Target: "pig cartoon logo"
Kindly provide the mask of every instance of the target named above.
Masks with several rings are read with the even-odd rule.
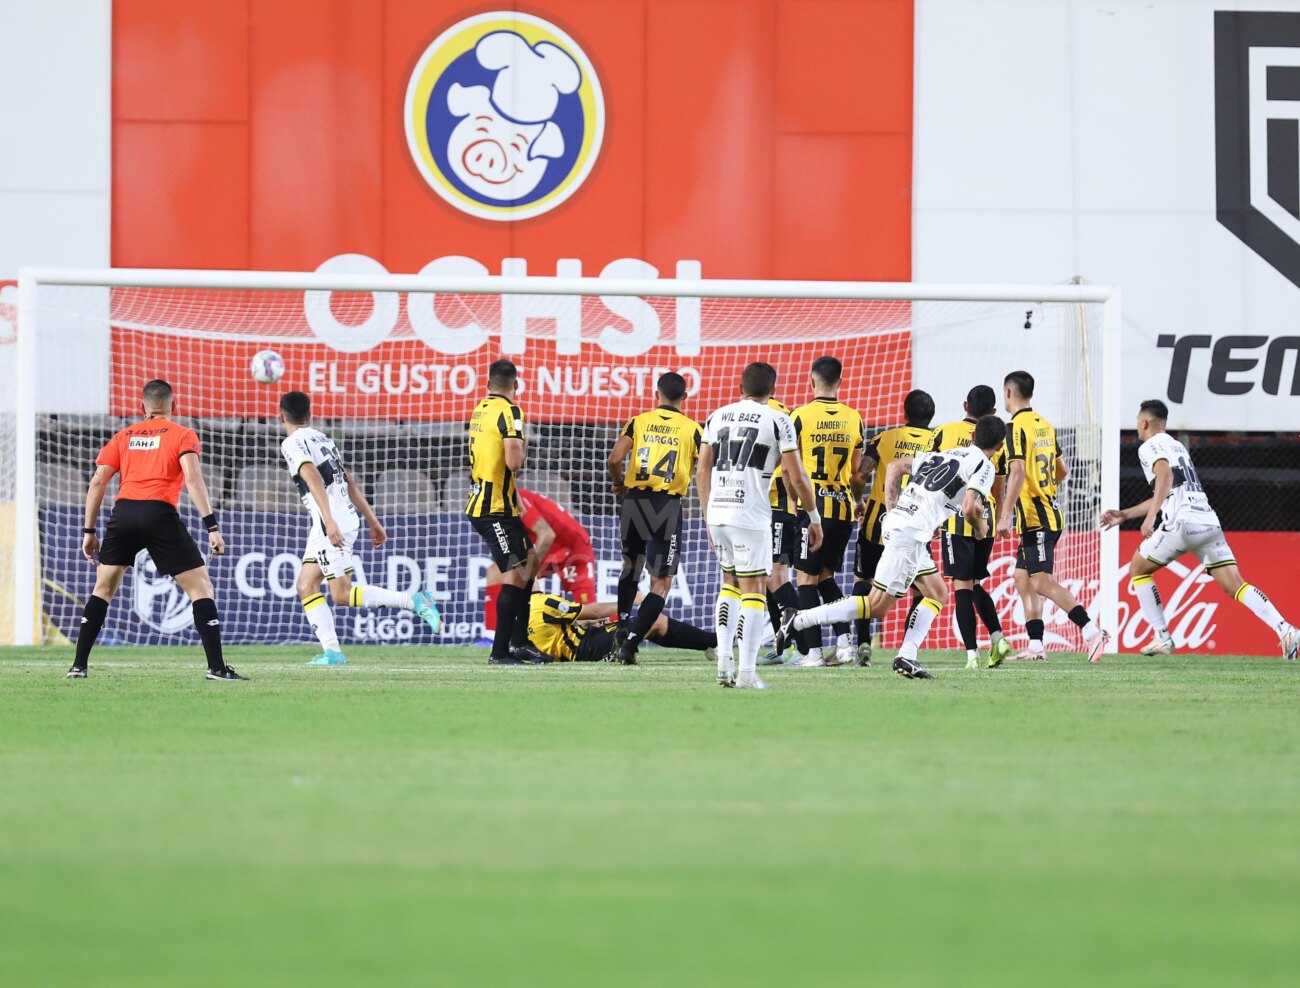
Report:
[[[406,137],[413,160],[430,187],[448,203],[473,216],[507,222],[534,217],[555,208],[578,190],[595,164],[603,138],[605,111],[601,87],[588,57],[567,34],[538,17],[504,10],[462,20],[439,36],[423,53],[408,83],[405,108]]]

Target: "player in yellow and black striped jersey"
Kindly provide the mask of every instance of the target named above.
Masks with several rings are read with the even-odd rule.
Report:
[[[656,383],[658,407],[633,417],[626,425],[606,461],[615,493],[621,495],[620,524],[623,564],[618,584],[619,648],[622,661],[635,661],[636,649],[660,615],[679,564],[682,533],[682,499],[690,485],[701,445],[701,427],[680,410],[686,396],[686,381],[679,373],[667,372]],[[650,591],[643,599],[634,618],[630,617],[642,571],[648,567],[651,579]]]
[[[780,628],[782,609],[789,607],[798,607],[798,596],[790,578],[790,569],[798,561],[802,531],[797,501],[784,479],[782,465],[778,463],[773,473],[770,494],[772,513],[772,543],[773,565],[766,583],[768,612],[774,632]],[[782,663],[782,653],[775,651],[757,660],[759,665],[778,665]],[[772,396],[766,401],[769,407],[784,414],[790,414],[787,406]]]
[[[895,460],[930,450],[933,442],[933,432],[930,426],[935,410],[933,398],[924,390],[913,390],[906,395],[903,404],[905,425],[883,430],[865,444],[862,466],[862,476],[874,470],[870,487],[867,494],[855,548],[854,595],[869,595],[878,562],[883,552],[881,525],[885,511],[885,476],[888,465]],[[858,645],[858,664],[869,664],[871,634],[870,621],[859,620],[854,622]]]
[[[998,665],[1012,649],[1003,634],[996,607],[981,581],[989,576],[988,566],[994,542],[995,506],[1005,486],[1006,456],[1004,447],[991,457],[996,473],[991,494],[985,505],[985,518],[988,528],[987,537],[980,539],[975,538],[973,526],[959,513],[949,518],[940,534],[944,575],[952,579],[954,591],[954,611],[960,635],[967,652],[967,668],[978,668],[977,613],[991,636],[989,665]],[[967,415],[964,419],[941,426],[934,431],[933,451],[944,451],[970,445],[977,419],[996,412],[996,393],[988,385],[978,385],[969,390],[964,406]]]
[[[614,615],[616,605],[609,603],[579,604],[560,596],[538,592],[531,595],[528,617],[528,635],[533,646],[545,657],[543,661],[610,661],[618,657],[612,654],[615,641],[615,626],[606,620]],[[704,631],[661,614],[651,626],[649,638],[659,644],[669,647],[706,651],[716,647],[716,633]]]
[[[817,503],[813,506],[822,516],[823,540],[819,548],[812,551],[802,538],[799,559],[796,564],[799,606],[803,609],[838,600],[844,595],[836,579],[852,536],[855,517],[860,514],[860,501],[865,485],[860,473],[866,434],[860,414],[838,400],[842,376],[842,363],[834,357],[824,356],[814,361],[809,372],[814,399],[795,410],[791,417],[799,440],[802,463],[810,478]],[[796,640],[803,657],[794,664],[799,666],[836,665],[854,661],[849,624],[834,625],[837,640],[835,656],[831,661],[823,661],[821,627],[807,628]]]
[[[1064,527],[1064,517],[1057,502],[1058,487],[1068,474],[1054,428],[1030,406],[1036,382],[1028,371],[1013,371],[1004,379],[1004,405],[1011,418],[1008,428],[1007,449],[1008,475],[1005,497],[998,515],[997,535],[1009,535],[1013,520],[1020,535],[1015,581],[1024,609],[1029,646],[1018,658],[1043,658],[1042,597],[1054,601],[1082,631],[1093,661],[1099,658],[1107,638],[1098,639],[1103,634],[1071,593],[1053,578],[1054,549]]]
[[[536,564],[532,543],[523,524],[515,486],[515,474],[522,467],[526,454],[522,412],[513,400],[518,388],[517,370],[511,360],[496,360],[489,369],[489,393],[475,408],[469,420],[468,441],[471,482],[465,513],[484,541],[504,580],[498,600],[498,619],[489,663],[508,664],[541,659],[527,639],[527,606]]]

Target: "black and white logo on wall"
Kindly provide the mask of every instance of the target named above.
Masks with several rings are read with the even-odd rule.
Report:
[[[1300,12],[1263,12],[1221,11],[1215,12],[1215,91],[1217,220],[1300,288]]]

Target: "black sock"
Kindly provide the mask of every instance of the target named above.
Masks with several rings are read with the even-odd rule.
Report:
[[[774,632],[779,629],[781,617],[781,606],[774,591],[768,591],[766,594],[766,602],[772,629]]]
[[[520,590],[522,603],[518,607],[517,615],[509,641],[510,648],[519,647],[528,643],[528,617],[527,610],[534,584],[534,580],[529,580]]]
[[[976,616],[972,589],[956,589],[954,593],[954,607],[956,619],[963,644],[968,651],[977,650]]]
[[[668,618],[666,632],[654,638],[657,644],[672,648],[681,648],[701,651],[718,646],[716,633],[697,628],[676,619]]]
[[[1025,621],[1025,626],[1028,637],[1032,641],[1042,641],[1044,634],[1044,622],[1040,619],[1031,619]]]
[[[1091,620],[1085,608],[1081,605],[1076,605],[1068,614],[1068,618],[1077,626],[1082,628],[1089,624]]]
[[[836,580],[832,577],[820,581],[817,585],[820,598],[823,603],[829,603],[841,599],[844,595]],[[832,626],[833,632],[838,636],[848,634],[851,626],[848,622],[835,622]]]
[[[871,619],[854,619],[853,624],[854,632],[858,643],[870,643],[872,636]],[[860,579],[855,581],[853,588],[853,596],[868,597],[871,591],[871,585],[869,581]]]
[[[194,624],[202,643],[209,671],[221,671],[225,666],[222,650],[219,616],[215,602],[212,598],[201,598],[192,602],[192,613]]]
[[[629,561],[625,559],[623,572],[619,579],[617,586],[617,616],[620,623],[624,623],[631,617],[639,582],[639,572]]]
[[[522,616],[526,634],[527,624],[526,615],[519,614],[526,602],[522,589],[510,584],[503,584],[498,597],[497,608],[498,614],[491,652],[491,657],[500,659],[509,657],[509,651],[516,625]]]
[[[1002,628],[995,604],[992,598],[981,584],[976,584],[972,591],[974,605],[981,621],[990,633],[1001,632]]]
[[[638,607],[627,637],[628,642],[633,643],[644,639],[648,633],[650,628],[659,617],[663,610],[665,602],[664,598],[658,594],[652,592],[646,595]]]
[[[782,611],[787,608],[799,608],[799,598],[797,590],[793,584],[786,582],[769,594],[769,609],[773,610],[774,616],[773,631],[778,629]]]
[[[103,626],[108,608],[108,601],[93,595],[88,598],[84,609],[80,629],[77,639],[74,666],[83,669],[87,668],[89,655]]]
[[[822,630],[820,626],[814,626],[795,633],[798,650],[803,654],[807,654],[811,648],[820,648],[822,643]],[[819,606],[821,602],[817,586],[812,584],[799,585],[797,591],[798,606],[800,610],[806,610]]]

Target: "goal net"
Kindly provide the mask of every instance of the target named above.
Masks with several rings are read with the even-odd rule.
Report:
[[[766,360],[779,371],[777,397],[793,409],[810,400],[809,365],[826,353],[844,362],[842,400],[862,413],[870,434],[902,423],[902,399],[911,388],[925,388],[935,399],[934,427],[962,418],[964,395],[977,383],[1000,388],[1007,371],[1026,369],[1038,380],[1034,406],[1054,424],[1071,471],[1060,500],[1069,528],[1057,551],[1057,576],[1091,607],[1104,597],[1099,509],[1107,476],[1103,446],[1103,290],[1082,285],[989,290],[898,285],[444,278],[196,272],[103,272],[30,278],[20,332],[30,334],[31,399],[0,437],[0,457],[26,447],[31,461],[16,490],[0,485],[0,520],[24,530],[25,505],[35,538],[1,543],[20,599],[23,573],[39,572],[37,637],[74,636],[95,570],[80,554],[83,502],[96,455],[112,433],[138,417],[143,382],[166,378],[176,392],[176,418],[196,429],[203,446],[202,463],[230,551],[211,563],[227,643],[303,643],[314,640],[294,590],[309,524],[281,456],[277,401],[286,390],[304,390],[313,400],[314,423],[335,438],[351,476],[365,491],[390,536],[380,549],[359,538],[357,580],[404,591],[428,589],[443,612],[446,627],[437,638],[404,611],[336,610],[343,642],[472,644],[482,638],[488,553],[462,513],[467,491],[466,423],[494,358],[508,355],[520,369],[530,454],[518,484],[560,503],[591,533],[600,599],[613,600],[620,564],[616,501],[604,463],[626,419],[654,405],[655,379],[667,369],[681,372],[689,386],[685,412],[699,420],[737,396],[740,371],[751,360]],[[103,643],[151,644],[195,641],[184,595],[142,555],[126,580],[100,638]],[[682,564],[666,608],[670,615],[708,628],[719,580],[693,491],[689,497]],[[1022,616],[1012,583],[1015,541],[997,542],[989,585],[1010,637],[1023,640]],[[283,379],[260,385],[249,370],[253,355],[269,348],[284,358]],[[1079,647],[1075,628],[1048,603],[1048,647]],[[950,609],[931,635],[932,647],[956,646]],[[25,623],[17,607],[0,620],[21,641]],[[183,494],[181,510],[201,544],[199,517]],[[847,592],[853,584],[851,548],[839,581]],[[896,642],[901,613],[884,630],[887,644]],[[117,486],[114,481],[101,514],[101,532]]]

